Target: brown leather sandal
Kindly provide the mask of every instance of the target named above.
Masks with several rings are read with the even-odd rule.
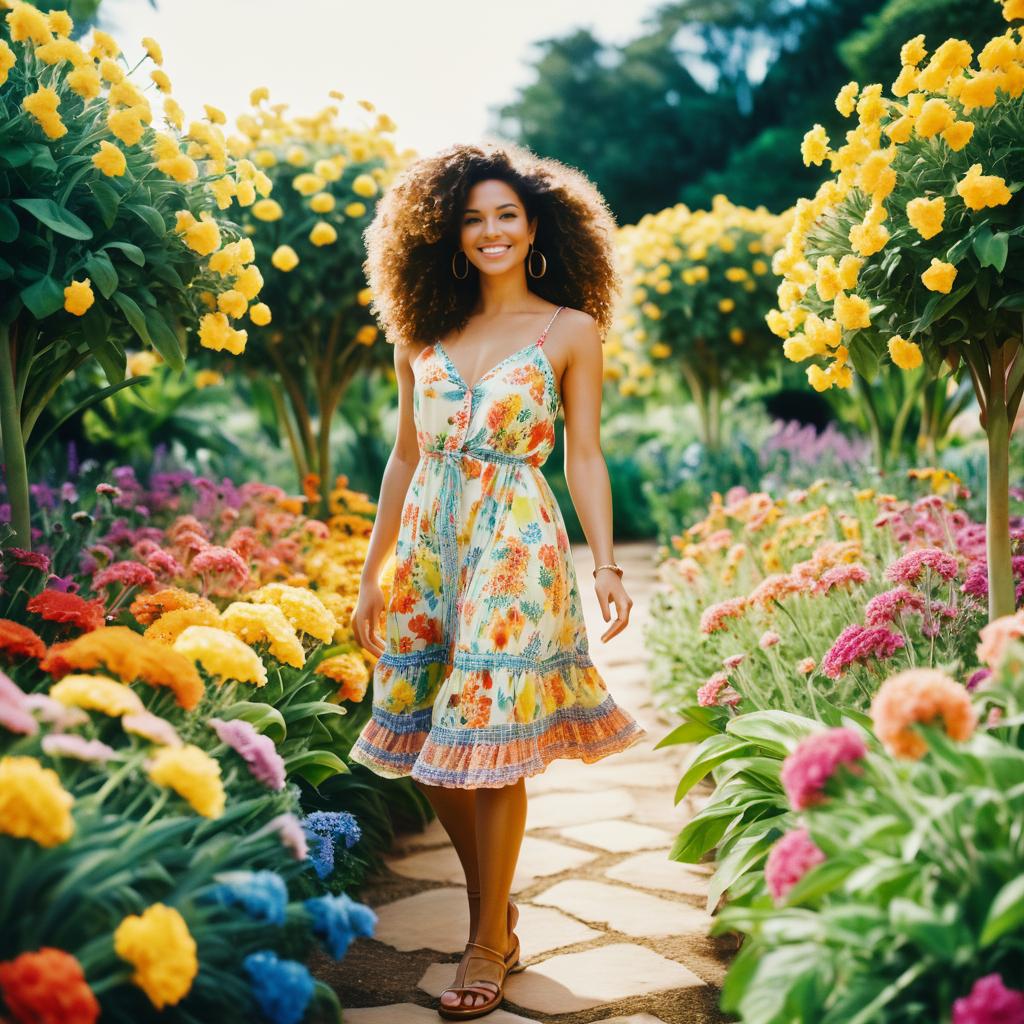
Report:
[[[519,917],[519,913],[517,905],[509,899],[508,927],[509,935],[512,946],[505,958],[509,973],[517,973],[527,969],[520,959],[521,949],[520,941],[514,930]],[[467,891],[467,896],[471,899],[480,899],[480,892],[471,892]]]
[[[503,1000],[503,984],[508,971],[508,966],[504,955],[499,951],[475,942],[468,942],[466,948],[467,952],[459,966],[453,984],[444,991],[454,991],[460,993],[460,1005],[453,1007],[439,1002],[437,1011],[441,1017],[451,1020],[461,1020],[477,1018],[486,1014],[498,1007]],[[501,975],[497,981],[487,977],[465,984],[465,978],[470,972],[469,965],[475,960],[489,961],[497,966],[493,969]],[[487,1001],[476,1005],[461,1005],[464,992],[492,998]]]

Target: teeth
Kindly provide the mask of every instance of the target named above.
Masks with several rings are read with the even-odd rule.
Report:
[[[487,253],[494,253],[504,251],[509,247],[507,246],[491,246],[482,248],[481,251]]]

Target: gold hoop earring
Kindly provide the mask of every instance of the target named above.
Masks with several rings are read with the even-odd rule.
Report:
[[[546,259],[543,254],[538,250],[534,249],[531,243],[527,259],[527,271],[530,277],[536,278],[543,277],[547,268]],[[534,273],[532,269],[532,258],[535,253],[540,256],[542,263],[542,268],[540,273]]]
[[[464,280],[469,274],[469,262],[468,257],[463,250],[458,250],[453,254],[451,266],[453,276],[459,280]],[[466,262],[465,272],[461,276],[456,272],[455,263],[457,256],[461,253],[464,257]]]

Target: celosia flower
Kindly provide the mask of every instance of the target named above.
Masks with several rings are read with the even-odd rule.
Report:
[[[0,963],[0,993],[13,1018],[21,1024],[95,1024],[100,1014],[99,1004],[88,984],[81,966],[76,958],[63,950],[50,947],[43,947],[33,952],[25,952],[8,962]]]
[[[748,598],[749,604],[769,609],[773,603],[777,603],[787,596],[794,594],[804,593],[808,591],[808,580],[795,573],[780,573],[766,577],[751,593]]]
[[[207,674],[219,683],[234,681],[263,686],[267,683],[266,668],[257,654],[234,634],[218,627],[198,625],[189,625],[172,644],[172,649],[199,663]]]
[[[864,566],[857,563],[835,566],[827,570],[815,584],[813,592],[818,595],[827,594],[834,588],[866,583],[870,577]]]
[[[289,586],[281,583],[268,583],[246,596],[252,603],[277,605],[296,630],[304,632],[327,644],[331,643],[338,624],[334,617],[315,593],[305,588]]]
[[[143,711],[136,714],[125,715],[121,720],[123,731],[140,736],[158,745],[173,746],[180,746],[182,742],[174,727],[166,720],[147,711]]]
[[[700,619],[700,629],[702,633],[711,634],[726,628],[726,621],[731,618],[737,618],[743,615],[747,607],[747,601],[745,597],[739,596],[722,601],[705,609]]]
[[[221,625],[248,644],[266,642],[271,655],[286,664],[299,668],[305,664],[305,653],[294,628],[279,607],[273,604],[257,604],[237,601],[230,604],[221,614]]]
[[[51,758],[71,758],[89,763],[104,764],[117,756],[116,751],[108,745],[97,739],[90,740],[75,734],[51,733],[43,737],[41,745],[44,753]]]
[[[126,588],[135,587],[147,588],[153,586],[156,582],[156,577],[152,570],[140,563],[131,561],[118,561],[101,570],[93,576],[91,583],[92,589],[96,590],[115,584],[119,584]]]
[[[45,574],[49,572],[51,567],[49,558],[41,552],[27,550],[15,547],[3,549],[2,555],[17,565],[33,569]]]
[[[795,884],[811,869],[825,860],[825,855],[811,839],[807,830],[802,828],[787,833],[772,846],[765,865],[765,876],[766,882],[776,904],[781,904]]]
[[[139,593],[133,600],[129,609],[134,618],[142,625],[149,625],[166,613],[175,609],[202,607],[217,612],[216,606],[212,602],[198,594],[175,587],[171,587],[151,593]]]
[[[354,816],[348,812],[334,812],[318,811],[307,815],[302,823],[307,838],[313,842],[311,857],[315,870],[321,879],[326,877],[334,869],[335,845],[338,838],[343,837],[347,848],[351,848],[361,837],[361,830]]]
[[[150,905],[141,915],[129,915],[121,921],[114,933],[114,949],[118,956],[132,964],[136,968],[131,980],[143,990],[154,1007],[159,1010],[177,1004],[187,995],[198,972],[197,946],[184,919],[177,910],[160,903]]]
[[[97,711],[116,718],[126,714],[143,712],[144,707],[140,698],[130,687],[103,676],[96,675],[70,674],[50,688],[50,696],[64,705]]]
[[[210,545],[196,555],[190,564],[191,571],[201,575],[207,580],[211,577],[217,577],[218,585],[227,592],[236,592],[249,581],[249,567],[241,557],[232,549],[217,545]]]
[[[217,883],[206,897],[212,902],[227,906],[239,906],[252,918],[262,924],[284,925],[288,894],[285,883],[278,873],[267,870],[255,871],[241,871],[225,873],[216,876]]]
[[[336,699],[341,700],[361,701],[365,695],[370,677],[366,662],[359,653],[349,652],[324,659],[317,665],[315,672],[341,684]]]
[[[886,680],[873,699],[870,712],[877,736],[892,756],[919,760],[928,749],[926,741],[911,727],[916,724],[929,724],[938,718],[942,719],[947,735],[961,742],[971,737],[977,723],[977,715],[966,689],[940,670],[924,668],[906,670]]]
[[[697,692],[697,698],[699,706],[715,706],[719,705],[735,707],[740,701],[740,696],[729,684],[727,675],[723,670],[713,674]]]
[[[866,756],[867,749],[861,736],[851,728],[841,727],[815,733],[801,741],[785,759],[781,771],[781,780],[793,810],[801,811],[812,805],[823,802],[825,785],[841,764],[849,764],[852,771],[859,773],[860,769],[855,763]]]
[[[781,642],[781,638],[779,634],[773,630],[769,629],[763,633],[758,642],[759,647],[764,650],[767,650]]]
[[[245,760],[253,777],[270,789],[279,791],[283,789],[286,781],[286,772],[284,762],[270,737],[258,733],[252,724],[242,719],[226,721],[213,717],[209,722],[221,741],[230,747]]]
[[[29,599],[26,605],[27,610],[36,614],[45,620],[68,624],[84,633],[102,627],[105,622],[105,611],[103,601],[99,598],[87,601],[77,594],[48,589],[40,592]]]
[[[1014,614],[1002,616],[989,623],[980,630],[977,654],[979,661],[991,668],[997,668],[1006,650],[1010,643],[1024,637],[1024,609]]]
[[[872,627],[887,625],[896,622],[899,617],[909,612],[924,613],[925,601],[923,595],[902,585],[872,597],[865,607],[865,622]]]
[[[808,657],[800,660],[796,666],[796,670],[801,674],[808,675],[814,671],[816,667],[816,661],[812,658]]]
[[[378,917],[370,907],[354,901],[345,893],[306,899],[304,905],[312,919],[314,933],[321,938],[333,957],[339,961],[345,956],[351,943],[356,936],[373,937]]]
[[[10,619],[0,619],[0,652],[11,658],[42,658],[46,652],[46,646],[42,639],[31,629]]]
[[[28,838],[45,847],[51,847],[66,841],[74,833],[74,822],[70,811],[75,799],[62,786],[56,772],[43,766],[34,758],[23,756],[5,756],[0,759],[0,832],[19,838]]]
[[[221,778],[220,764],[198,747],[189,744],[181,747],[164,746],[158,749],[146,766],[148,774],[154,783],[171,788],[186,800],[198,814],[211,818],[217,818],[223,813],[226,797]]]
[[[280,960],[274,951],[266,950],[248,955],[243,961],[243,966],[250,979],[253,995],[263,1015],[273,1024],[299,1024],[303,1019],[314,991],[314,982],[306,967],[302,964],[292,960]]]
[[[851,625],[843,631],[823,658],[821,667],[824,674],[830,678],[838,680],[852,664],[866,664],[870,661],[890,658],[896,651],[905,647],[905,638],[884,627],[865,627],[858,625]]]
[[[952,1009],[952,1024],[1024,1024],[1024,992],[1006,987],[1000,974],[992,973],[977,979],[968,995],[955,1000]]]
[[[723,666],[726,671],[730,671],[736,668],[742,663],[746,656],[744,653],[738,653],[725,657],[723,660]]]
[[[26,699],[26,695],[17,684],[0,670],[0,725],[9,731],[25,735],[35,735],[38,731],[38,724],[30,712]]]
[[[918,582],[925,570],[929,569],[945,580],[952,580],[958,573],[958,564],[956,558],[936,547],[931,547],[913,550],[902,556],[889,565],[885,571],[885,578],[895,583],[914,584]]]

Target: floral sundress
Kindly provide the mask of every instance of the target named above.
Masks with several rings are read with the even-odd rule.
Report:
[[[647,734],[613,699],[591,660],[568,536],[558,504],[541,470],[555,443],[554,422],[561,406],[554,372],[542,346],[559,307],[537,341],[508,355],[468,388],[440,342],[422,350],[413,361],[415,422],[421,456],[404,502],[395,554],[396,568],[386,612],[385,651],[374,666],[371,714],[349,756],[384,778],[410,777],[424,783],[458,788],[499,787],[538,773],[556,758],[577,758],[589,763],[627,748]]]

